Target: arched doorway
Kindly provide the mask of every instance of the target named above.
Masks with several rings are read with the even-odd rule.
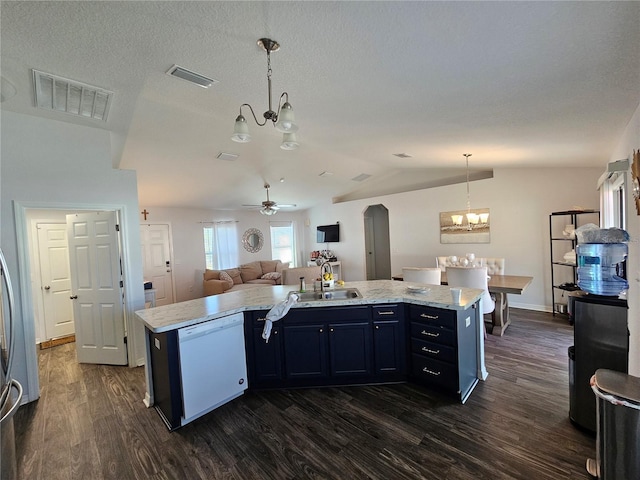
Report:
[[[375,205],[370,205],[364,212],[365,243],[366,259],[366,280],[387,279],[391,279],[390,241],[389,230],[389,219],[388,210],[384,205],[379,204]]]

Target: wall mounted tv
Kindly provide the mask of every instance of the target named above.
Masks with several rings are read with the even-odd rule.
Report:
[[[339,224],[333,224],[331,225],[325,225],[317,227],[317,243],[340,242],[339,233]]]

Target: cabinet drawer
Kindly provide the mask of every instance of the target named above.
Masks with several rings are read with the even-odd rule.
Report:
[[[437,384],[449,389],[458,391],[458,378],[457,369],[453,365],[428,358],[421,355],[412,354],[412,372],[415,377]]]
[[[455,346],[455,332],[437,325],[427,325],[423,323],[415,322],[411,322],[411,337],[435,343],[439,343],[447,345]]]
[[[390,320],[398,318],[402,313],[402,306],[395,304],[391,305],[380,305],[372,306],[372,312],[373,320]]]
[[[411,320],[416,320],[424,323],[442,326],[447,328],[454,329],[455,327],[455,311],[412,305],[410,307],[410,316]]]
[[[441,344],[433,343],[413,338],[412,337],[411,342],[412,353],[426,356],[438,360],[455,364],[456,362],[456,356],[454,347],[445,346]]]

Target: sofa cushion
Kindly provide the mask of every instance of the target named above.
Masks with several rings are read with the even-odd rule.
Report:
[[[234,281],[227,271],[221,271],[219,277],[220,280],[225,282],[227,285],[227,289],[231,289],[234,285]]]
[[[281,260],[272,260],[268,261],[260,261],[261,269],[263,274],[271,272],[276,272],[277,264],[282,262],[279,261]]]
[[[246,282],[246,284],[251,285],[274,285],[276,284],[275,280],[263,279],[256,279]]]
[[[276,267],[275,271],[281,273],[284,269],[289,268],[289,266],[290,262],[279,262],[276,266]]]
[[[232,278],[234,285],[239,285],[243,283],[243,282],[240,271],[238,268],[231,268],[225,270],[230,277]]]
[[[214,270],[206,269],[203,275],[203,277],[204,281],[211,280],[218,280],[219,278],[220,271],[218,270]]]
[[[260,261],[256,261],[241,265],[240,265],[239,269],[243,284],[252,280],[259,279],[263,274],[261,265]]]

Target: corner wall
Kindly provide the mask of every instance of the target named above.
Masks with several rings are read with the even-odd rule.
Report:
[[[2,116],[1,143],[2,168],[1,173],[1,243],[13,281],[16,305],[15,350],[15,367],[14,376],[25,388],[25,398],[29,401],[39,398],[39,392],[30,391],[27,375],[27,347],[35,349],[35,338],[25,338],[25,324],[34,320],[25,317],[22,310],[23,293],[20,287],[19,275],[29,272],[19,272],[18,261],[18,244],[20,232],[15,231],[14,201],[42,206],[53,205],[112,205],[117,208],[122,207],[126,217],[122,220],[123,241],[127,246],[125,271],[129,273],[128,279],[127,317],[133,328],[128,331],[133,340],[134,362],[144,357],[144,342],[142,325],[134,319],[134,311],[144,308],[144,295],[142,285],[142,265],[139,222],[137,216],[138,206],[136,176],[134,171],[114,170],[111,166],[111,139],[108,131],[3,111]]]

